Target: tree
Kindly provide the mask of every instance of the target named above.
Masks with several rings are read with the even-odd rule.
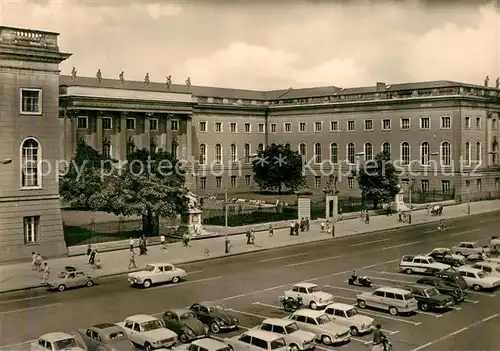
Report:
[[[298,152],[292,150],[289,146],[277,145],[273,144],[264,150],[260,150],[258,154],[252,163],[253,172],[254,174],[253,178],[262,189],[267,189],[278,190],[279,195],[284,187],[294,190],[296,190],[301,186],[305,184],[305,178],[303,175],[303,162],[302,158]]]
[[[373,160],[366,161],[359,170],[357,176],[357,181],[359,186],[362,191],[363,197],[372,201],[376,209],[379,203],[394,201],[393,200],[400,190],[399,185],[399,178],[400,172],[392,163],[390,154],[386,152],[378,153]]]

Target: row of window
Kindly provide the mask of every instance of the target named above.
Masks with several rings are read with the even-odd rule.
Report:
[[[77,118],[77,129],[88,129],[89,127],[88,120],[88,116],[81,116]],[[113,117],[102,117],[102,126],[103,130],[113,130]],[[151,131],[159,131],[159,120],[156,118],[149,118],[149,126]],[[126,130],[136,130],[136,118],[126,118]],[[179,120],[171,120],[171,131],[179,131]]]

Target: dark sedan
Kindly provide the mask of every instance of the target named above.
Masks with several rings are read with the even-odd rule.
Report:
[[[103,324],[98,324],[91,327],[86,330],[76,330],[75,337],[83,342],[86,347],[86,350],[91,351],[135,351],[136,349],[128,339],[123,329],[115,324],[107,323],[101,323]]]
[[[465,265],[465,258],[462,256],[453,254],[450,249],[446,248],[436,248],[427,255],[431,257],[435,260],[440,263],[447,264],[454,267],[459,267]]]
[[[199,320],[194,312],[185,308],[180,309],[174,309],[167,311],[163,314],[163,318],[166,328],[178,334],[179,340],[183,343],[209,336],[209,328]]]
[[[208,326],[213,333],[218,333],[221,331],[226,331],[233,330],[237,328],[239,323],[238,319],[232,315],[228,313],[222,304],[211,302],[201,302],[193,304],[190,308],[196,315],[198,319]]]

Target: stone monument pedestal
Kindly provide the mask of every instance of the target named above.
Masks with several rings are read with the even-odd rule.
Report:
[[[338,217],[338,197],[336,194],[332,193],[326,193],[325,191],[325,219],[329,220],[330,219],[334,219]]]
[[[312,192],[303,191],[301,192],[297,192],[298,202],[298,218],[299,222],[302,218],[307,218],[309,221],[311,218],[311,198]]]
[[[409,211],[409,207],[406,206],[404,202],[404,190],[401,188],[398,194],[397,193],[392,207],[391,205],[391,210],[397,212],[401,211],[404,212]]]
[[[189,209],[187,213],[183,214],[181,217],[182,223],[179,227],[175,234],[176,237],[183,237],[187,235],[192,237],[193,236],[197,236],[202,234],[202,224],[201,226],[202,211],[198,209]]]

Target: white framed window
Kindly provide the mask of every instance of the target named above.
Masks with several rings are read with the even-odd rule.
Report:
[[[347,121],[347,131],[355,131],[355,122],[354,120],[351,120]]]
[[[451,127],[451,116],[442,116],[441,119],[441,129],[450,129]]]
[[[316,121],[314,124],[314,131],[317,132],[322,132],[323,128],[323,122],[321,121]]]
[[[352,177],[348,177],[348,190],[353,190],[354,188],[354,178]]]
[[[347,162],[350,164],[354,164],[355,162],[355,144],[353,143],[348,143],[346,149],[347,147],[347,153],[346,151],[347,157]]]
[[[410,163],[411,153],[410,146],[408,142],[402,142],[400,148],[400,156],[401,164],[403,165],[407,165]]]
[[[263,134],[261,133],[265,133],[265,124],[263,123],[259,123],[258,126],[258,133]]]
[[[249,175],[245,175],[245,184],[246,186],[250,186],[251,184],[251,176]]]
[[[430,146],[428,142],[422,142],[420,148],[420,164],[423,165],[429,165],[430,163]]]
[[[321,164],[322,162],[322,147],[320,143],[315,143],[314,146],[314,163],[317,164]]]
[[[136,122],[135,118],[127,118],[126,121],[126,129],[129,130],[135,130],[136,126]]]
[[[442,193],[446,194],[450,193],[451,187],[450,181],[448,180],[442,180],[441,183]]]
[[[208,164],[207,163],[207,145],[205,144],[200,144],[199,151],[199,164],[204,165]]]
[[[298,149],[299,155],[301,155],[304,162],[306,162],[307,158],[307,148],[305,143],[300,143]]]
[[[320,188],[321,186],[321,176],[315,176],[315,188]]]
[[[382,122],[382,130],[387,131],[391,130],[391,120],[389,119],[383,119]]]
[[[476,162],[480,164],[482,163],[482,146],[480,141],[477,141],[476,143],[475,158]]]
[[[42,89],[34,89],[20,88],[20,113],[28,115],[42,115]]]
[[[85,116],[81,116],[77,117],[77,129],[88,129],[88,118]]]
[[[151,118],[150,117],[149,122],[150,131],[157,131],[159,130],[159,126],[158,119],[156,118]]]
[[[28,216],[23,218],[24,236],[24,243],[27,245],[37,243],[40,239],[39,227],[40,225],[40,216]]]
[[[372,119],[368,119],[364,121],[364,130],[367,131],[372,131],[373,129],[373,121]]]
[[[219,189],[222,187],[222,177],[218,176],[216,178],[216,188]]]
[[[481,129],[481,123],[482,125],[481,121],[481,117],[476,117],[476,127],[477,129]]]
[[[330,131],[335,132],[339,131],[340,130],[339,126],[339,122],[337,121],[330,121]]]
[[[464,122],[465,127],[466,129],[470,129],[471,127],[471,117],[467,116],[466,115]]]
[[[403,130],[409,130],[411,126],[410,123],[410,118],[401,118],[400,123],[400,128]]]
[[[420,129],[430,129],[430,118],[428,117],[421,117],[420,120]]]
[[[171,130],[174,131],[179,131],[179,120],[173,119],[171,121]]]
[[[247,142],[244,146],[244,161],[246,164],[250,164],[251,162],[251,157],[250,159],[251,151],[251,145],[248,143]]]
[[[230,145],[230,158],[232,163],[236,163],[238,159],[237,149],[237,145],[233,143],[233,144]]]
[[[464,162],[466,166],[470,166],[471,164],[471,144],[468,140],[465,144],[464,155]]]
[[[384,142],[382,145],[381,151],[385,153],[389,153],[387,154],[391,155],[391,144],[388,142]]]
[[[231,134],[232,133],[237,133],[237,123],[235,122],[230,122],[229,124]]]
[[[112,146],[109,142],[105,142],[104,144],[103,142],[103,156],[107,157],[108,158],[112,158]]]
[[[231,184],[232,189],[233,188],[237,187],[237,176],[231,176],[230,180]]]
[[[251,123],[245,123],[244,126],[244,133],[251,133]]]
[[[307,132],[307,126],[306,122],[299,122],[298,129],[299,132]]]
[[[284,123],[284,133],[292,133],[292,124],[288,122]]]
[[[217,143],[215,146],[215,160],[216,164],[220,164],[222,163],[223,155],[223,149],[221,144]]]
[[[338,162],[339,157],[338,156],[338,146],[336,143],[332,143],[331,145],[330,143],[330,159],[333,164],[337,164]]]
[[[27,138],[22,142],[21,146],[21,150],[20,154],[21,158],[20,162],[21,166],[21,187],[29,189],[30,188],[41,188],[42,184],[42,162],[41,164],[42,157],[41,148],[39,143],[36,139],[32,138]]]
[[[421,182],[421,189],[422,193],[428,193],[430,188],[429,180],[422,179]]]
[[[201,177],[200,180],[200,188],[202,189],[206,189],[207,178],[205,177]]]
[[[271,129],[270,132],[273,133],[277,133],[277,124],[275,123],[271,123],[270,128]]]
[[[113,128],[113,119],[110,117],[102,117],[102,128],[105,130],[112,130]]]
[[[364,146],[364,153],[365,161],[368,161],[373,159],[373,146],[370,142],[366,142]]]
[[[199,132],[207,132],[207,122],[205,121],[200,121],[198,125],[198,128]]]
[[[215,122],[214,125],[214,131],[217,133],[222,133],[223,131],[223,126],[222,122]]]

